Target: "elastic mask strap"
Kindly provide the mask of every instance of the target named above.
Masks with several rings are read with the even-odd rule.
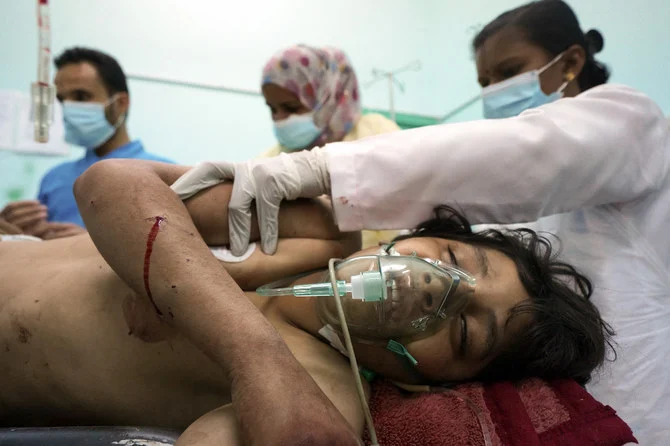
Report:
[[[538,70],[538,76],[552,66],[561,59],[564,53],[565,52],[562,52],[559,54],[547,64]]]
[[[119,128],[123,123],[125,121],[126,115],[124,112],[117,120],[117,121],[113,126],[115,130]],[[104,109],[105,109],[110,105],[116,101],[120,95],[116,92],[109,100],[104,103]]]
[[[118,97],[118,93],[115,94],[111,96],[104,104],[104,106],[105,108],[110,105],[116,101]]]
[[[361,366],[359,366],[359,372],[367,382],[371,382],[376,378],[377,374],[373,371],[368,369]]]
[[[563,92],[569,83],[566,79],[556,92],[557,93],[563,93]]]
[[[559,53],[554,59],[547,64],[545,66],[538,70],[538,76],[542,74],[545,71],[552,66],[561,59],[564,54],[564,52]],[[565,80],[557,90],[556,93],[562,93],[565,89],[569,83],[571,81]]]
[[[387,255],[393,255],[393,253],[391,251],[394,247],[396,243],[395,242],[391,242],[391,243],[383,245],[382,247],[382,251]]]
[[[411,365],[415,367],[418,365],[418,361],[414,358],[402,344],[398,342],[393,340],[389,340],[388,345],[387,343],[386,349],[400,356],[405,358]]]

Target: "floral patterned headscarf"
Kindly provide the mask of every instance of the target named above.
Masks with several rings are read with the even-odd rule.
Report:
[[[340,141],[349,133],[360,117],[361,111],[357,79],[349,60],[341,50],[332,47],[316,48],[303,45],[296,45],[280,51],[269,60],[263,69],[262,84],[275,84],[290,91],[300,99],[301,103],[314,112],[314,123],[318,128],[323,129],[323,134],[316,140],[317,145]]]

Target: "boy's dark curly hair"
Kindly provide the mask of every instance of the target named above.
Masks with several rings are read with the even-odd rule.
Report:
[[[530,229],[498,230],[491,229],[475,233],[467,219],[452,207],[442,206],[435,209],[435,217],[419,225],[411,234],[399,236],[396,240],[417,237],[435,237],[453,240],[495,250],[502,253],[515,262],[521,282],[532,299],[515,307],[510,317],[523,313],[531,313],[533,321],[507,349],[484,368],[475,379],[482,381],[514,380],[529,377],[537,377],[545,379],[571,378],[583,385],[590,380],[592,372],[604,362],[608,348],[613,348],[611,339],[614,334],[613,330],[601,317],[597,308],[590,300],[592,289],[592,283],[571,265],[558,260],[549,240]]]

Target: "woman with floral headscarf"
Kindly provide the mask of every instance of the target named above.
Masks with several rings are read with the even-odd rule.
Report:
[[[362,115],[361,110],[358,82],[354,71],[346,55],[340,50],[332,47],[316,48],[303,45],[297,45],[279,51],[265,65],[262,78],[262,91],[271,112],[278,144],[261,156],[275,156],[282,152],[289,152],[308,149],[333,142],[350,141],[377,134],[400,130],[396,123],[378,114],[368,114]]]
[[[356,75],[346,55],[340,50],[332,47],[316,48],[303,45],[296,45],[280,51],[270,59],[263,70],[262,91],[271,113],[278,144],[260,156],[265,157],[276,156],[283,152],[306,150],[333,142],[357,140],[368,136],[400,130],[396,123],[379,114],[361,114],[359,89]],[[362,231],[362,244],[364,248],[388,242],[397,235],[398,231]]]

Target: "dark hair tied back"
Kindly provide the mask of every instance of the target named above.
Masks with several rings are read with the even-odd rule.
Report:
[[[603,64],[593,57],[604,48],[604,40],[602,34],[594,29],[584,33],[574,12],[567,3],[561,0],[539,0],[521,6],[503,13],[483,28],[473,40],[473,48],[476,52],[488,39],[503,29],[513,27],[522,31],[528,41],[546,50],[551,56],[555,57],[573,45],[578,45],[582,47],[586,54],[585,64],[577,79],[580,89],[584,91],[607,82],[610,74],[608,68]]]
[[[592,29],[583,34],[586,42],[586,49],[588,54],[592,56],[602,51],[604,44],[604,39],[602,35],[597,29]]]

